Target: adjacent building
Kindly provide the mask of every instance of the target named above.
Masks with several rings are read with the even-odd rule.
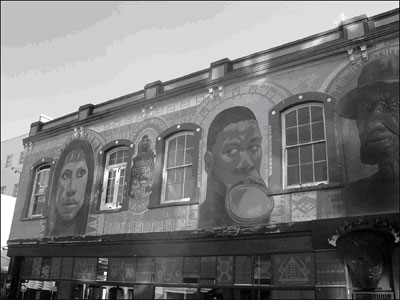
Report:
[[[20,179],[18,196],[8,245],[12,294],[14,298],[56,299],[335,299],[371,297],[392,299],[399,298],[399,248],[398,244],[399,204],[398,167],[399,17],[399,9],[371,17],[363,15],[347,20],[336,28],[271,49],[233,60],[227,58],[211,63],[209,68],[166,82],[157,81],[146,85],[144,89],[97,105],[84,104],[77,111],[45,123],[35,121],[24,141],[26,151]]]

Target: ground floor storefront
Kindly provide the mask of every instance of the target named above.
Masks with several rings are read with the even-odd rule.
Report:
[[[12,287],[15,293],[15,299],[209,299],[350,299],[363,294],[381,295],[378,299],[394,299],[398,277],[398,259],[387,259],[380,265],[379,284],[372,290],[366,291],[354,280],[342,254],[328,242],[328,238],[344,220],[329,220],[242,229],[229,228],[213,231],[172,232],[94,237],[84,237],[68,240],[61,238],[42,241],[36,244],[18,243],[9,246],[9,253],[12,258]],[[398,218],[397,214],[390,217]]]

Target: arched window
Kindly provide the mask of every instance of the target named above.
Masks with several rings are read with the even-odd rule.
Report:
[[[167,129],[159,135],[156,141],[156,156],[154,172],[154,181],[152,193],[150,195],[149,208],[153,208],[168,205],[184,205],[198,203],[198,198],[199,194],[197,185],[199,161],[199,146],[201,135],[201,129],[198,125],[190,123],[182,123],[184,124],[175,125]]]
[[[30,169],[29,182],[24,205],[21,216],[21,220],[28,219],[37,218],[41,218],[47,215],[47,205],[49,198],[49,194],[51,182],[54,163],[53,158],[46,157],[39,160],[35,163],[31,165]]]
[[[33,217],[42,216],[44,207],[46,204],[46,196],[48,192],[49,184],[50,164],[45,164],[40,166],[36,169],[31,198],[28,214],[28,217]]]
[[[285,187],[297,187],[328,182],[328,171],[326,141],[325,122],[323,105],[319,103],[308,103],[293,107],[283,112],[282,121],[283,168],[284,170],[283,182]]]
[[[116,209],[121,208],[122,202],[123,201],[126,173],[128,158],[129,147],[125,146],[121,146],[107,151],[106,156],[105,168],[104,173],[103,185],[100,208],[102,210],[112,209]]]
[[[194,134],[190,131],[183,131],[185,132],[180,132],[166,139],[166,153],[164,157],[163,178],[161,203],[175,202],[180,201],[186,201],[190,200],[195,179],[192,173],[193,163],[194,139]]]
[[[278,104],[270,110],[269,116],[270,130],[271,135],[270,140],[271,153],[268,186],[271,193],[280,193],[288,189],[300,189],[312,186],[335,186],[341,184],[341,172],[336,149],[334,123],[334,106],[335,100],[332,96],[319,92],[307,92],[291,96]]]

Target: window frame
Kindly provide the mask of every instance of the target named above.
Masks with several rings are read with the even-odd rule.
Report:
[[[13,158],[13,154],[9,154],[11,155],[7,155],[5,164],[5,168],[9,168],[12,167]]]
[[[54,158],[46,157],[39,160],[32,164],[30,168],[28,188],[27,191],[24,206],[22,210],[21,220],[41,219],[46,217],[48,212],[48,205],[50,192],[53,180],[53,177],[55,162]],[[36,179],[37,174],[37,170],[45,166],[49,166],[49,173],[48,186],[47,190],[45,194],[44,208],[42,214],[31,215],[32,206],[32,200]]]
[[[120,139],[109,142],[104,146],[100,150],[98,154],[97,163],[101,166],[97,172],[98,179],[95,184],[98,191],[97,204],[93,205],[90,209],[90,213],[94,213],[115,212],[124,211],[129,209],[129,200],[127,197],[127,189],[130,178],[130,172],[132,156],[134,151],[134,146],[133,142],[127,139]],[[127,157],[125,177],[125,181],[123,191],[121,206],[117,208],[108,208],[104,207],[103,200],[103,195],[105,195],[107,187],[107,182],[105,179],[108,175],[107,170],[108,158],[110,153],[117,151],[117,149],[122,147],[127,147],[128,152]]]
[[[166,139],[165,140],[165,149],[166,153],[164,154],[164,158],[162,176],[162,187],[160,203],[163,204],[173,203],[178,202],[185,202],[190,201],[190,197],[183,198],[171,200],[167,200],[165,199],[167,187],[167,177],[168,169],[167,165],[168,155],[166,155],[168,150],[169,150],[169,143],[176,138],[180,137],[178,136],[183,136],[192,135],[194,140],[194,132],[192,131],[181,131],[177,133],[170,136]],[[191,166],[193,169],[193,159],[192,157],[192,162],[189,166],[189,164],[185,164],[180,166],[175,166],[169,169],[187,168],[185,167]],[[184,188],[184,181],[183,183],[183,190]],[[185,151],[188,148],[184,148]],[[182,194],[184,195],[184,190]],[[193,148],[191,149],[194,149],[194,145]]]
[[[170,206],[198,204],[200,193],[197,184],[200,179],[199,178],[198,170],[201,165],[199,161],[200,143],[202,133],[202,129],[199,125],[192,123],[182,123],[170,127],[160,134],[157,138],[155,147],[157,155],[156,154],[154,173],[154,181],[152,193],[151,192],[148,208],[154,208]],[[166,182],[166,178],[163,179],[164,167],[166,164],[166,155],[167,145],[166,141],[170,138],[174,137],[183,132],[193,132],[193,146],[194,150],[192,153],[192,174],[194,178],[191,195],[189,199],[184,201],[162,201],[162,195],[164,187],[164,182]]]
[[[324,106],[319,102],[308,102],[297,105],[291,107],[285,110],[281,114],[281,118],[282,126],[281,124],[282,148],[282,179],[283,187],[287,189],[304,187],[313,186],[321,184],[329,184],[329,172],[328,155],[327,146],[326,123],[325,117]],[[326,143],[325,144],[325,161],[327,166],[326,175],[327,179],[320,181],[315,181],[314,156],[313,146],[312,149],[312,160],[311,162],[313,170],[313,181],[309,182],[301,183],[301,170],[300,173],[300,183],[288,185],[288,174],[287,170],[288,166],[287,151],[288,148],[300,148],[301,146],[318,144],[322,142]],[[303,143],[298,142],[297,144],[288,146],[286,143],[286,137],[285,130],[287,129],[286,124],[286,120],[285,116],[294,111],[297,111],[305,107],[309,108],[314,107],[322,107],[323,117],[322,121],[324,126],[324,138],[320,140],[307,142]],[[312,137],[312,127],[311,125],[310,137]],[[310,118],[310,123],[306,123],[310,125],[313,123]],[[301,167],[300,157],[298,166]],[[299,125],[296,126],[298,131]]]
[[[324,188],[337,187],[342,185],[342,173],[340,167],[339,149],[337,149],[334,122],[335,124],[334,116],[336,99],[331,95],[321,92],[306,92],[293,95],[280,102],[270,109],[269,116],[269,146],[270,152],[268,176],[268,187],[271,194],[280,194],[289,191],[299,191]],[[324,125],[326,146],[327,176],[327,183],[320,182],[315,184],[303,184],[300,186],[285,186],[283,178],[286,174],[284,173],[283,138],[283,131],[282,120],[284,113],[292,108],[302,105],[309,105],[314,103],[322,105],[324,114]]]
[[[15,183],[13,189],[13,191],[12,196],[16,198],[17,198],[19,189],[19,183]]]

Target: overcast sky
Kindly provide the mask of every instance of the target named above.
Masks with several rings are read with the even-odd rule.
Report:
[[[29,1],[1,1],[1,141],[27,133],[31,123],[38,121],[41,114],[56,118],[77,111],[79,106],[90,103],[97,104],[143,89],[144,85],[157,80],[166,81],[207,68],[211,62],[227,57],[232,60],[334,28],[334,22],[342,13],[347,19],[364,14],[369,17],[398,7],[398,1],[266,2],[169,2],[47,1],[43,2]]]

